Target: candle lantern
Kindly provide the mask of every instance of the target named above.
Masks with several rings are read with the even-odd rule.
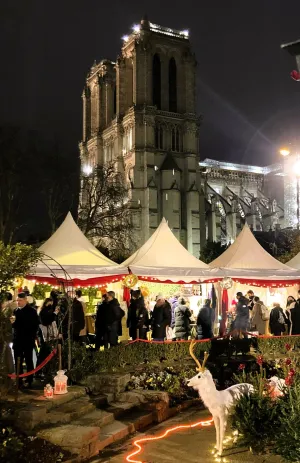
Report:
[[[57,372],[57,376],[55,376],[54,381],[54,394],[65,394],[68,392],[67,389],[67,382],[68,378],[65,374],[65,371],[67,370],[60,370]]]
[[[48,399],[52,399],[53,397],[53,387],[49,384],[47,384],[44,389],[44,397]]]

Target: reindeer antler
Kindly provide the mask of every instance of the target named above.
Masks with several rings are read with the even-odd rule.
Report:
[[[205,369],[205,365],[209,357],[209,353],[205,352],[204,355],[204,359],[202,365],[202,371],[206,370]]]
[[[194,353],[194,349],[196,344],[196,340],[192,340],[190,344],[190,348],[189,351],[192,358],[193,358],[196,363],[198,368],[196,370],[200,372],[204,372],[205,370],[205,365],[209,357],[209,353],[205,352],[204,355],[204,359],[202,365],[201,364],[199,360],[196,357]]]
[[[189,351],[191,356],[197,365],[198,368],[196,370],[200,372],[202,371],[202,367],[199,361],[196,357],[194,353],[194,348],[196,343],[195,340],[192,340],[191,344],[190,342],[190,347]]]

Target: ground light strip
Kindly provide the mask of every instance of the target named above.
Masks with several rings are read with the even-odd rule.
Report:
[[[145,463],[141,460],[133,459],[142,452],[143,448],[141,444],[147,442],[149,442],[163,439],[172,433],[179,430],[188,429],[194,428],[199,426],[203,427],[210,426],[214,423],[212,418],[205,421],[200,421],[190,425],[179,425],[168,429],[161,435],[156,436],[152,437],[147,437],[136,440],[133,443],[134,446],[138,448],[135,450],[125,458],[128,463]]]

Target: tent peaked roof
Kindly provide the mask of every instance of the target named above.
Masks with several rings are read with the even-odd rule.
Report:
[[[142,247],[138,249],[135,253],[124,262],[123,262],[122,266],[131,267],[131,266],[140,267],[168,269],[168,268],[179,269],[187,268],[190,269],[208,268],[207,264],[204,263],[195,257],[185,249],[177,239],[169,227],[167,222],[164,217],[159,226],[153,234]]]
[[[116,266],[116,264],[97,250],[84,235],[75,222],[70,212],[69,212],[60,227],[56,231],[39,249],[42,252],[63,266],[92,266],[97,267],[106,266]]]
[[[247,269],[290,270],[290,267],[280,262],[263,249],[254,236],[247,224],[246,224],[232,245],[217,258],[208,265],[212,268]]]
[[[295,269],[300,269],[300,252],[295,256],[289,261],[288,261],[286,265]]]

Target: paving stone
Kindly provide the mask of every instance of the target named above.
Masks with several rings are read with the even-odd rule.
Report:
[[[100,428],[93,426],[83,426],[68,425],[64,426],[60,426],[38,432],[37,436],[40,438],[52,443],[52,444],[60,446],[64,449],[69,451],[74,454],[77,454],[85,458],[89,458],[97,453],[97,444],[100,433]]]
[[[114,416],[113,414],[103,410],[95,410],[90,413],[81,417],[81,418],[72,423],[73,425],[96,426],[103,427],[113,422],[114,420]]]
[[[67,394],[58,395],[54,395],[52,399],[46,399],[42,394],[41,396],[40,392],[31,399],[29,399],[32,404],[43,404],[48,410],[54,408],[58,408],[64,404],[80,398],[86,396],[86,391],[85,387],[73,386],[69,386]]]

